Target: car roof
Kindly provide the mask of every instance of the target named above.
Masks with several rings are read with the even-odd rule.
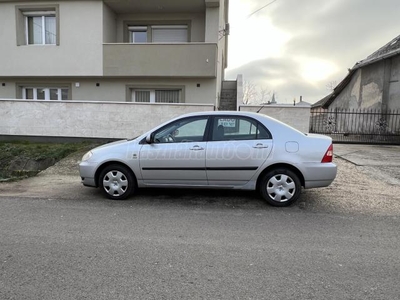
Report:
[[[259,117],[264,117],[271,118],[267,116],[266,115],[253,112],[235,111],[200,111],[198,112],[189,113],[179,116],[182,117],[190,116],[209,115],[235,115],[240,116]]]
[[[202,116],[219,116],[223,115],[232,116],[245,116],[253,118],[261,122],[271,124],[289,129],[293,131],[297,131],[299,133],[303,135],[303,133],[289,125],[281,121],[269,116],[262,113],[243,111],[200,111],[198,112],[188,113],[175,118],[176,119],[183,118],[181,117]]]

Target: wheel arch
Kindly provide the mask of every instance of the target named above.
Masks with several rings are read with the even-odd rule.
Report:
[[[122,162],[118,161],[109,161],[105,162],[97,168],[96,172],[95,173],[95,181],[96,187],[99,187],[99,178],[101,173],[107,166],[114,165],[119,165],[125,167],[126,167],[133,177],[137,187],[137,178],[133,170],[126,164]]]
[[[282,168],[290,170],[295,173],[298,177],[302,186],[304,187],[305,185],[305,181],[304,177],[302,173],[299,169],[292,165],[285,163],[276,163],[278,164],[274,164],[267,167],[260,173],[257,179],[256,188],[256,190],[259,190],[259,186],[261,181],[265,174],[271,171],[272,170]]]

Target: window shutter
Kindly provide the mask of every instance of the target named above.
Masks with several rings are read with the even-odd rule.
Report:
[[[134,91],[134,101],[137,102],[150,102],[150,91]]]
[[[180,90],[156,90],[155,93],[155,102],[158,103],[179,103],[180,95]]]
[[[183,43],[188,42],[187,30],[187,26],[185,25],[175,25],[173,26],[152,26],[152,42],[157,43],[172,43],[170,42]]]

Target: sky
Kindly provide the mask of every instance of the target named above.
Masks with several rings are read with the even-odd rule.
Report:
[[[293,103],[293,100],[299,101],[301,95],[306,102],[315,103],[330,93],[329,86],[342,80],[355,63],[365,58],[400,34],[400,0],[274,0],[230,0],[229,15],[230,30],[228,50],[228,67],[226,71],[226,79],[236,79],[237,74],[242,74],[244,81],[249,82],[257,88],[274,92],[277,103]],[[271,2],[271,4],[256,13],[252,13]],[[253,104],[258,104],[256,99]]]

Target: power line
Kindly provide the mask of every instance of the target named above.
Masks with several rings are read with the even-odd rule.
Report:
[[[249,18],[256,13],[270,5],[277,1],[278,0],[275,0],[263,6],[255,11],[246,17]]]

